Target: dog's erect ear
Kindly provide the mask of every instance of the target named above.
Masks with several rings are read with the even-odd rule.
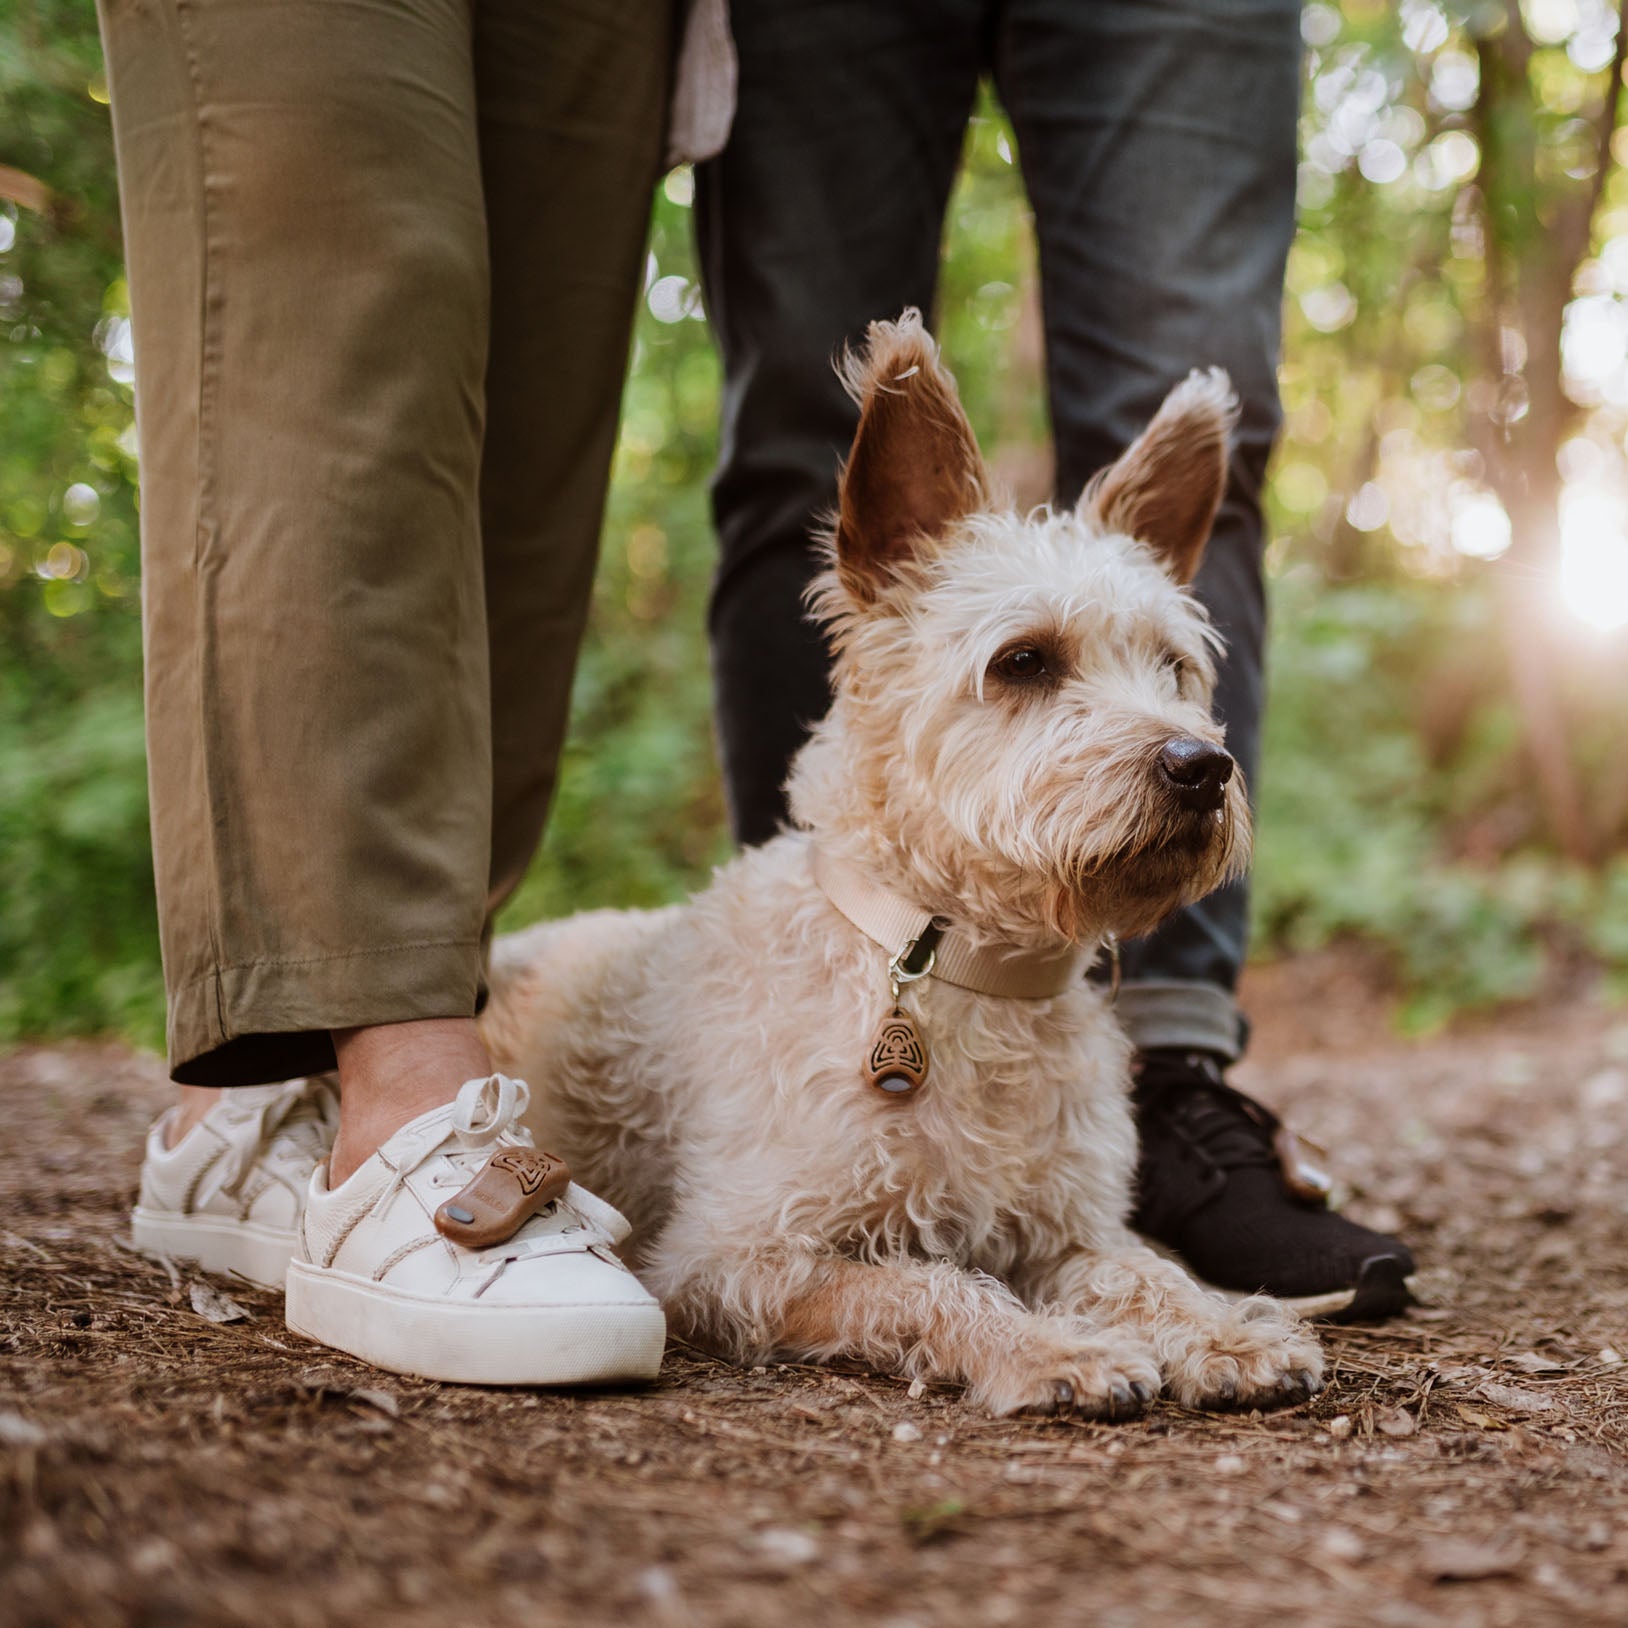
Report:
[[[1093,479],[1080,500],[1079,511],[1108,530],[1127,534],[1148,545],[1180,583],[1193,580],[1226,486],[1228,443],[1239,409],[1228,376],[1218,368],[1204,372],[1194,372],[1168,396],[1147,428],[1119,459]]]
[[[871,323],[864,351],[846,356],[838,368],[845,386],[861,407],[860,423],[842,476],[835,536],[837,570],[845,586],[859,599],[869,601],[893,569],[951,523],[987,505],[984,465],[951,378],[940,364],[937,345],[923,327],[919,312],[910,308],[895,322]]]

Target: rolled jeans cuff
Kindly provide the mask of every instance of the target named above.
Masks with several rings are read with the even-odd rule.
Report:
[[[1140,980],[1126,983],[1118,993],[1114,1009],[1120,1024],[1138,1050],[1169,1049],[1198,1050],[1214,1053],[1229,1063],[1236,1060],[1243,1050],[1244,1024],[1234,997],[1226,990],[1210,983],[1167,980]]]

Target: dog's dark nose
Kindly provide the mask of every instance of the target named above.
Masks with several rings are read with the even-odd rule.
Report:
[[[1218,809],[1224,801],[1225,789],[1234,771],[1234,761],[1228,753],[1194,738],[1182,737],[1168,742],[1159,753],[1158,763],[1160,772],[1180,803],[1186,808],[1198,811]]]

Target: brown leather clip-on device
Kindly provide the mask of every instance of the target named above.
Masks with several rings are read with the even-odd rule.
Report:
[[[463,1189],[436,1210],[433,1223],[441,1234],[454,1243],[474,1250],[505,1242],[528,1220],[564,1193],[571,1180],[571,1171],[562,1160],[536,1149],[508,1146],[498,1149]]]

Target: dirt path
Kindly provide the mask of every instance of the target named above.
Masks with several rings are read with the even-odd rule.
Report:
[[[1248,1082],[1329,1147],[1358,1215],[1407,1229],[1429,1269],[1431,1304],[1390,1326],[1331,1335],[1333,1384],[1315,1404],[1288,1415],[1215,1420],[1163,1406],[1131,1426],[988,1421],[947,1391],[911,1398],[902,1383],[801,1368],[737,1371],[677,1350],[646,1394],[519,1395],[435,1386],[372,1372],[288,1335],[275,1296],[221,1283],[250,1315],[219,1325],[193,1310],[191,1285],[121,1248],[141,1132],[165,1090],[156,1064],[113,1048],[30,1049],[0,1060],[9,1145],[0,1190],[0,1624],[486,1624],[832,1625],[1365,1623],[1417,1625],[1628,1622],[1628,1016],[1582,996],[1562,1010],[1509,1016],[1418,1045],[1396,1041],[1350,963],[1318,960],[1257,974],[1258,1043]]]

